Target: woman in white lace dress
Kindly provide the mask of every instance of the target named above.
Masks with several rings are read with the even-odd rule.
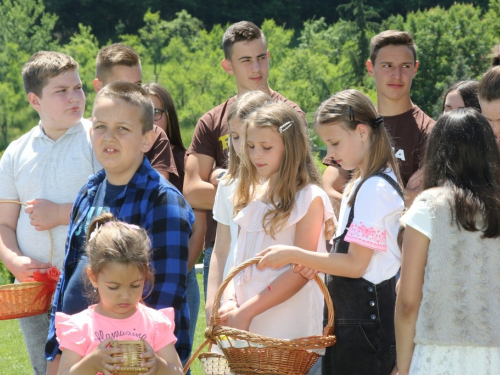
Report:
[[[399,374],[500,374],[500,288],[500,155],[493,131],[485,117],[473,109],[464,109],[443,114],[430,134],[424,165],[424,190],[401,220],[406,227],[403,244],[402,269],[395,316],[396,326],[397,360]]]

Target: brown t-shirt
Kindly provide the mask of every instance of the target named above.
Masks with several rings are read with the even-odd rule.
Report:
[[[428,135],[434,125],[435,121],[424,113],[418,106],[414,105],[413,108],[406,112],[395,116],[383,116],[385,126],[394,145],[394,153],[399,162],[400,172],[405,187],[410,177],[421,167]],[[326,157],[322,163],[328,166],[338,166],[332,158]]]
[[[227,120],[227,113],[232,103],[236,100],[236,95],[205,114],[201,117],[196,126],[191,144],[186,155],[197,153],[209,156],[214,159],[214,166],[225,168],[227,167],[229,140],[229,134]],[[215,240],[216,230],[216,223],[213,217],[212,211],[207,211],[207,223],[204,248],[212,246]],[[286,103],[293,108],[305,119],[305,114],[297,104],[285,98],[277,92],[273,91],[270,97],[276,102],[281,101]]]
[[[164,130],[157,126],[158,125],[153,125],[154,141],[152,146],[149,151],[145,153],[145,155],[154,169],[165,177],[165,172],[179,176],[178,173],[170,145],[170,142]]]

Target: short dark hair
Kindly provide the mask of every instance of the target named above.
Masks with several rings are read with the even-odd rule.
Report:
[[[483,76],[479,83],[478,92],[479,99],[489,102],[500,99],[500,65],[491,67]]]
[[[378,53],[381,48],[391,45],[398,46],[405,46],[409,48],[412,52],[414,57],[414,64],[417,60],[417,48],[412,36],[408,32],[404,31],[392,30],[386,30],[376,35],[371,39],[370,50],[370,61],[374,64]]]
[[[119,81],[108,84],[99,91],[94,102],[94,106],[102,98],[119,99],[139,108],[141,112],[142,130],[142,135],[153,129],[154,117],[154,109],[152,101],[146,90],[140,86],[134,83]]]
[[[498,44],[492,48],[492,57],[491,66],[499,66],[500,64],[500,44]]]
[[[173,145],[179,147],[184,150],[186,150],[182,140],[178,118],[174,102],[172,97],[168,90],[162,86],[156,83],[150,83],[143,86],[149,95],[154,95],[158,97],[162,103],[163,107],[162,109],[166,111],[167,119],[167,127],[166,132],[170,142]]]
[[[453,220],[459,228],[474,232],[482,231],[485,238],[495,238],[500,236],[500,152],[496,142],[496,138],[488,121],[481,113],[471,108],[466,108],[448,112],[440,116],[429,135],[423,166],[424,174],[423,189],[446,186],[451,188],[453,192],[453,197],[450,203],[453,211]]]
[[[28,61],[24,66],[22,70],[23,83],[26,94],[33,92],[41,99],[43,88],[48,84],[49,79],[71,70],[78,70],[78,63],[70,56],[60,52],[50,51],[38,51],[32,55]]]
[[[127,46],[120,43],[114,43],[103,48],[98,52],[96,60],[96,78],[104,82],[114,66],[121,65],[130,67],[139,66],[141,65],[140,58],[133,48]]]
[[[442,112],[444,112],[445,108],[445,104],[446,98],[450,92],[455,91],[459,93],[463,100],[466,108],[473,108],[480,112],[481,112],[481,108],[479,102],[478,95],[478,91],[479,81],[475,80],[458,81],[448,89],[443,97]]]
[[[266,42],[265,37],[260,28],[257,27],[254,23],[247,21],[241,21],[230,26],[225,32],[222,39],[222,45],[224,53],[226,59],[230,60],[232,55],[232,48],[234,43],[242,41],[252,41],[258,39],[262,39],[265,44]]]

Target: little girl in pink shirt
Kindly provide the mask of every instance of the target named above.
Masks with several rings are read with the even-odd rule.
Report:
[[[153,283],[153,276],[150,266],[150,241],[146,231],[137,226],[115,220],[110,213],[105,213],[94,220],[89,226],[86,249],[89,260],[86,284],[89,299],[98,302],[82,312],[71,316],[57,312],[55,321],[57,338],[63,352],[59,366],[59,374],[87,373],[100,373],[107,375],[119,370],[125,359],[112,355],[123,352],[123,349],[110,347],[113,342],[119,340],[144,340],[146,351],[139,356],[142,360],[141,366],[148,369],[147,374],[182,374],[182,366],[174,346],[177,339],[174,335],[174,309],[166,308],[158,311],[147,307],[142,303],[144,287],[150,290]]]

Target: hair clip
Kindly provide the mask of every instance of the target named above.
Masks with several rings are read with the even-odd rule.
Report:
[[[380,125],[384,123],[383,119],[380,115],[375,118],[375,119],[371,121],[371,125],[375,128],[376,128]]]
[[[93,240],[95,238],[102,227],[102,224],[100,227],[98,223],[97,223],[94,229],[90,235],[89,238],[89,242]]]
[[[354,111],[351,105],[348,106],[349,110],[349,119],[350,121],[355,122],[355,118]]]
[[[278,128],[279,133],[282,133],[288,129],[293,125],[292,121],[289,121],[285,123]]]

